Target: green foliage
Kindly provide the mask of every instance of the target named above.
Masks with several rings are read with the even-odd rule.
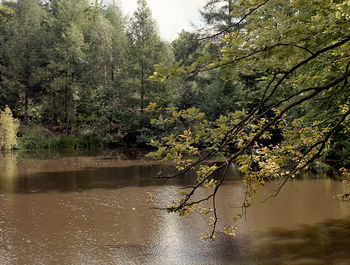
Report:
[[[132,93],[138,97],[138,99],[141,113],[151,100],[161,101],[163,96],[167,93],[166,85],[159,83],[152,82],[148,80],[149,76],[153,74],[154,70],[154,65],[161,63],[169,64],[172,56],[171,52],[167,44],[161,42],[156,23],[153,19],[151,12],[145,0],[137,0],[137,9],[131,19],[127,31],[127,60],[134,65],[127,70],[129,74],[132,84],[130,87]]]
[[[341,168],[340,170],[342,178],[343,178],[343,182],[345,186],[346,190],[343,194],[340,194],[336,197],[340,200],[344,202],[350,203],[350,172],[349,170],[345,168]]]
[[[9,150],[13,148],[16,145],[17,141],[17,132],[19,124],[17,119],[13,118],[11,110],[7,105],[4,110],[0,111],[0,150]]]
[[[72,149],[89,148],[87,149],[93,148],[102,147],[103,145],[102,141],[99,139],[95,137],[87,137],[89,136],[82,137],[60,134],[61,135],[56,135],[52,137],[50,137],[47,145],[49,149],[53,150]]]
[[[1,83],[4,90],[0,93],[0,104],[8,104],[14,111],[17,117],[22,117],[24,122],[28,122],[28,110],[32,100],[34,91],[40,91],[40,83],[41,77],[40,66],[45,60],[45,56],[43,50],[43,41],[42,37],[45,31],[43,25],[44,13],[37,1],[33,0],[26,0],[11,4],[11,9],[13,9],[13,13],[2,26],[2,34],[7,37],[0,39],[3,52],[2,61],[0,65],[3,65]]]
[[[184,128],[152,142],[157,149],[152,155],[160,158],[175,159],[178,164],[179,175],[192,171],[197,172],[197,184],[180,192],[180,198],[167,208],[170,212],[176,212],[182,215],[192,211],[206,201],[211,201],[213,210],[207,211],[208,222],[213,231],[205,236],[214,238],[218,220],[215,197],[224,180],[229,163],[236,162],[243,174],[244,200],[234,204],[242,209],[233,214],[232,224],[225,227],[224,233],[235,234],[235,222],[244,215],[247,208],[251,206],[254,197],[265,181],[280,179],[282,184],[271,197],[277,196],[286,181],[325,157],[330,148],[333,134],[345,132],[350,114],[348,77],[349,73],[349,53],[350,37],[348,12],[350,8],[348,1],[286,1],[270,0],[264,1],[254,0],[252,1],[208,1],[208,3],[229,2],[230,16],[236,19],[227,24],[229,29],[212,36],[211,43],[219,48],[219,53],[205,53],[189,65],[185,65],[180,61],[171,66],[158,66],[152,78],[161,82],[169,80],[182,80],[188,76],[204,77],[207,72],[220,71],[225,81],[233,84],[236,107],[229,109],[232,113],[215,114],[218,118],[212,122],[197,110],[181,111],[174,110],[166,114],[162,113],[152,124],[171,127],[178,122],[183,124]],[[225,162],[206,167],[202,162],[211,157],[219,157]],[[197,198],[197,194],[201,188],[209,188],[209,196]],[[188,159],[189,155],[200,156],[196,159]],[[214,178],[214,173],[218,173],[219,177]],[[190,115],[190,120],[182,115]]]
[[[194,33],[188,32],[183,30],[178,36],[171,44],[172,47],[174,52],[174,56],[176,61],[182,61],[184,65],[190,65],[196,61],[201,55],[202,50],[198,47],[196,38],[197,38],[196,34]]]
[[[30,130],[20,131],[19,134],[20,136],[18,140],[18,148],[24,150],[30,150],[43,149],[47,148],[47,137],[46,132],[39,129],[32,129]]]
[[[18,149],[31,150],[49,149],[52,150],[77,149],[87,148],[88,149],[94,148],[103,147],[103,140],[97,137],[87,136],[78,136],[62,134],[53,134],[42,128],[39,127],[35,128],[28,128],[21,132],[22,136],[19,138],[18,145]]]
[[[14,12],[11,8],[7,6],[0,3],[0,22],[4,22],[6,21],[8,16],[12,15]]]
[[[241,110],[244,108],[249,108],[248,100],[247,97],[243,97],[239,87],[232,82],[228,80],[221,80],[221,72],[214,72],[209,75],[206,79],[210,80],[210,81],[202,85],[200,90],[198,92],[198,107],[201,111],[205,113],[209,120],[214,120],[220,117],[220,115],[227,115],[227,113],[236,111],[237,110]]]
[[[118,5],[110,4],[103,6],[87,0],[38,1],[33,0],[3,1],[0,7],[0,105],[9,105],[17,117],[27,126],[44,126],[65,134],[80,135],[87,137],[101,138],[112,144],[125,143],[132,145],[140,143],[144,144],[149,133],[147,117],[139,117],[140,110],[151,100],[161,104],[166,104],[173,100],[172,84],[160,84],[147,80],[154,70],[154,64],[172,62],[173,55],[170,46],[160,40],[156,24],[145,1],[139,1],[139,9],[130,21],[126,20]]]
[[[247,85],[246,81],[243,87],[239,82],[231,80],[222,80],[223,71],[219,69],[209,72],[204,72],[198,71],[200,66],[212,57],[218,56],[220,44],[213,42],[206,42],[202,43],[198,41],[198,34],[182,31],[179,35],[177,39],[172,42],[175,58],[178,62],[171,69],[178,71],[183,71],[187,69],[191,69],[192,73],[188,75],[178,72],[179,76],[177,84],[178,88],[175,104],[179,109],[184,109],[192,107],[197,107],[206,114],[209,120],[213,120],[217,118],[221,115],[225,115],[229,112],[248,107],[247,103],[254,102],[253,95],[248,95],[242,91]],[[209,5],[220,5],[219,1],[210,1]],[[227,19],[217,17],[218,21],[224,20],[224,23],[228,23]],[[213,26],[211,21],[207,21],[209,27]],[[157,71],[163,68],[158,66]],[[163,81],[167,80],[168,75]],[[155,74],[151,79],[156,77]],[[224,5],[223,9],[227,8]]]

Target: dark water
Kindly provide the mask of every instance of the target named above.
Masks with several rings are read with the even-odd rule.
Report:
[[[275,190],[279,183],[268,183],[258,196],[254,207],[248,211],[247,219],[239,223],[237,237],[230,237],[220,233],[214,242],[203,241],[199,237],[202,232],[206,232],[208,228],[204,219],[198,214],[182,217],[152,208],[153,204],[149,199],[148,192],[156,193],[159,206],[177,198],[180,187],[192,183],[188,177],[171,182],[164,182],[154,178],[160,172],[167,172],[172,166],[143,160],[133,153],[121,153],[116,153],[100,156],[87,156],[83,154],[72,157],[53,156],[45,154],[26,155],[10,154],[0,156],[0,264],[270,264],[350,264],[350,205],[344,204],[332,197],[342,192],[344,188],[343,183],[325,178],[289,181],[277,198],[259,203]],[[229,220],[234,210],[231,202],[240,202],[242,198],[242,188],[239,181],[232,180],[223,187],[218,195],[218,207],[219,217],[222,222]]]

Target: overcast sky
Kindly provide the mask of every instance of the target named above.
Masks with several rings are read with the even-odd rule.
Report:
[[[170,41],[174,40],[181,31],[182,29],[189,30],[193,29],[191,22],[196,25],[200,25],[201,21],[200,15],[198,10],[205,2],[205,0],[147,0],[148,5],[151,9],[153,18],[157,21],[160,33],[162,39]],[[132,15],[136,8],[137,4],[137,0],[119,0],[124,14]]]

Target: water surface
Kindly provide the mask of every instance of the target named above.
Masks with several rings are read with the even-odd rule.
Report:
[[[278,187],[278,182],[267,183],[256,199],[255,206],[248,211],[246,219],[239,223],[237,237],[229,237],[219,232],[217,239],[213,242],[200,240],[199,234],[208,230],[206,221],[198,214],[182,217],[152,208],[153,204],[162,205],[177,198],[179,188],[192,182],[188,176],[172,182],[159,181],[155,176],[160,172],[171,170],[171,165],[155,163],[133,156],[134,160],[123,152],[99,156],[88,156],[81,154],[71,157],[16,155],[10,154],[1,156],[0,165],[0,264],[350,264],[350,206],[334,199],[334,195],[341,193],[344,188],[341,182],[323,178],[303,180],[295,180],[287,183],[277,198],[260,203]],[[233,178],[221,190],[218,196],[218,210],[220,221],[225,224],[235,210],[232,203],[242,202],[242,188],[239,181]],[[150,202],[149,191],[157,195],[157,202]]]

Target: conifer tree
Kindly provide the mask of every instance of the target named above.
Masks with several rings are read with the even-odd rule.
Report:
[[[128,55],[129,53],[129,58],[133,65],[131,67],[131,75],[135,81],[135,92],[139,97],[139,103],[141,114],[143,111],[146,104],[145,99],[149,94],[152,89],[153,84],[146,79],[154,72],[154,66],[158,61],[160,53],[161,43],[156,24],[152,17],[151,11],[148,6],[145,0],[138,0],[137,5],[137,9],[131,19],[127,33],[129,44]]]
[[[206,23],[211,29],[217,32],[220,31],[230,32],[230,26],[233,22],[233,17],[232,15],[234,0],[208,0],[204,7],[200,11],[202,17]]]

